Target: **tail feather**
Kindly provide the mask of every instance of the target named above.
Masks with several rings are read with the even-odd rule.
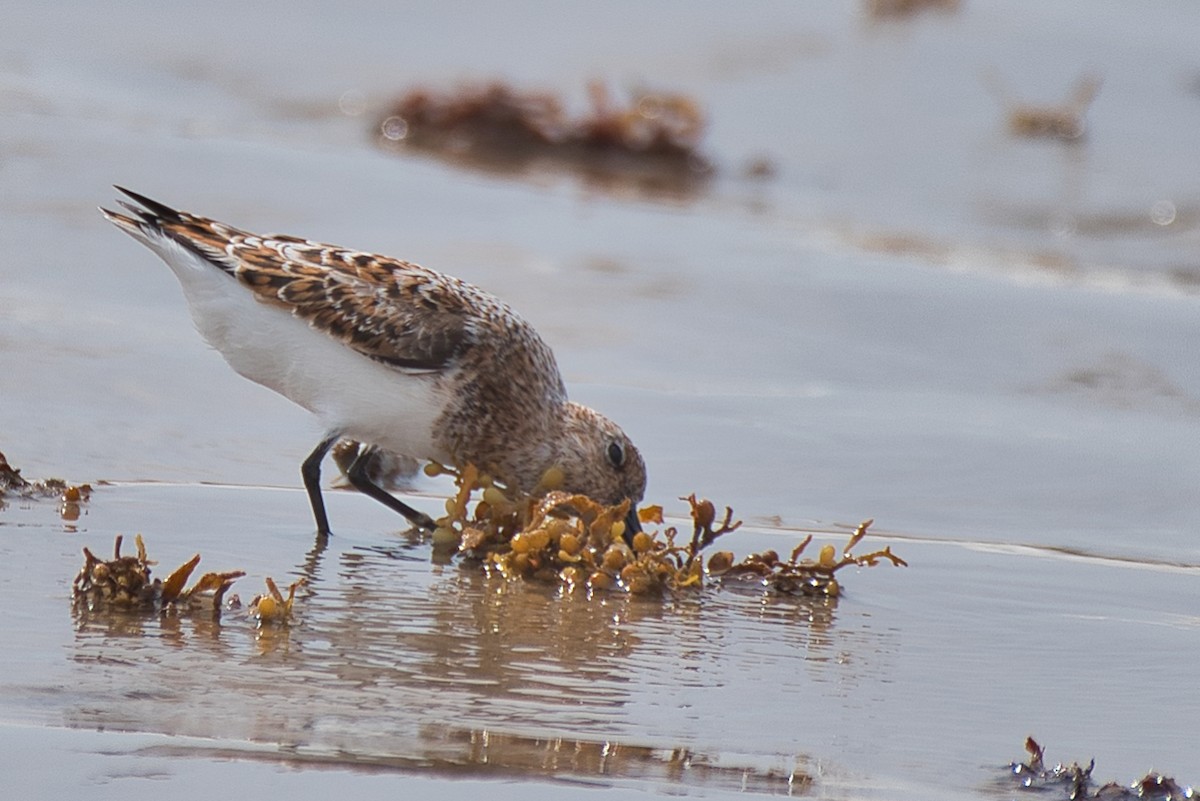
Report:
[[[146,244],[157,238],[163,238],[166,234],[163,227],[164,223],[181,221],[183,218],[180,212],[166,205],[119,186],[115,186],[116,189],[135,201],[139,206],[120,199],[116,203],[129,214],[124,214],[100,207],[101,213],[121,230]]]
[[[106,219],[111,222],[124,232],[144,243],[148,243],[149,237],[158,231],[157,227],[150,221],[140,216],[135,218],[101,207],[98,209]]]
[[[131,213],[144,222],[153,223],[161,218],[146,210],[131,203],[121,200],[117,200],[117,205]]]
[[[147,213],[152,217],[164,220],[179,220],[183,217],[178,210],[115,184],[114,188],[139,204],[144,208],[140,209],[120,200],[120,205],[129,210],[148,220]]]
[[[177,210],[120,186],[115,186],[116,189],[135,201],[139,206],[121,199],[115,202],[129,214],[120,213],[101,207],[100,211],[109,221],[128,234],[148,245],[150,240],[170,235],[164,229],[164,224],[184,221],[184,215]]]
[[[122,200],[115,201],[127,214],[100,207],[100,213],[118,228],[155,252],[174,268],[178,265],[172,255],[172,250],[181,249],[223,272],[233,274],[237,265],[224,254],[222,235],[216,235],[212,230],[214,222],[178,210],[121,186],[114,186],[117,190],[137,203],[132,203]]]

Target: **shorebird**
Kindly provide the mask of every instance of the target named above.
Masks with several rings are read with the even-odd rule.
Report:
[[[115,187],[138,205],[118,200],[128,215],[101,208],[102,215],[164,260],[180,282],[197,330],[237,373],[275,391],[317,415],[325,434],[300,466],[319,536],[331,533],[320,486],[321,462],[334,443],[344,436],[366,444],[345,472],[353,487],[405,516],[413,525],[432,530],[434,521],[373,483],[368,469],[371,455],[381,450],[461,466],[471,463],[518,492],[532,492],[545,472],[555,466],[563,472],[562,488],[611,505],[630,500],[627,535],[639,529],[636,507],[644,495],[646,476],[643,458],[621,428],[598,412],[569,400],[552,351],[529,323],[496,297],[462,280],[401,260],[284,235],[257,235],[208,218],[175,209],[128,190]]]

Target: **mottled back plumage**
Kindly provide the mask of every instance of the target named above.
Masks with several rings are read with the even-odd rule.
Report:
[[[281,306],[364,355],[393,366],[414,370],[443,370],[466,349],[478,342],[481,323],[511,323],[512,330],[527,330],[552,366],[553,355],[532,329],[507,306],[493,296],[465,282],[406,261],[280,234],[258,235],[207,218],[172,209],[123,189],[149,211],[121,203],[137,215],[138,222],[155,228],[237,278],[261,300]],[[554,391],[566,395],[555,368]]]

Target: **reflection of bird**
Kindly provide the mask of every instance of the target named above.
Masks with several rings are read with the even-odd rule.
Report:
[[[432,520],[389,494],[372,481],[371,471],[379,449],[455,465],[471,463],[518,491],[531,492],[548,468],[558,467],[565,477],[561,488],[612,504],[631,499],[629,532],[638,530],[635,507],[645,492],[645,467],[639,452],[616,424],[587,407],[569,401],[552,352],[530,325],[497,298],[467,283],[408,262],[281,235],[260,236],[172,208],[117,187],[140,205],[120,202],[130,215],[100,209],[105,217],[160,256],[180,280],[198,331],[239,374],[274,390],[317,415],[326,433],[304,462],[301,471],[320,533],[330,532],[319,484],[321,461],[340,436],[368,443],[346,472],[354,487],[404,515],[415,525],[431,529]]]

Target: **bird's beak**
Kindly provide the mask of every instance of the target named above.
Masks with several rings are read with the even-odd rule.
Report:
[[[625,527],[624,538],[627,544],[632,547],[633,536],[642,531],[636,505],[631,502],[630,508],[625,520]]]

